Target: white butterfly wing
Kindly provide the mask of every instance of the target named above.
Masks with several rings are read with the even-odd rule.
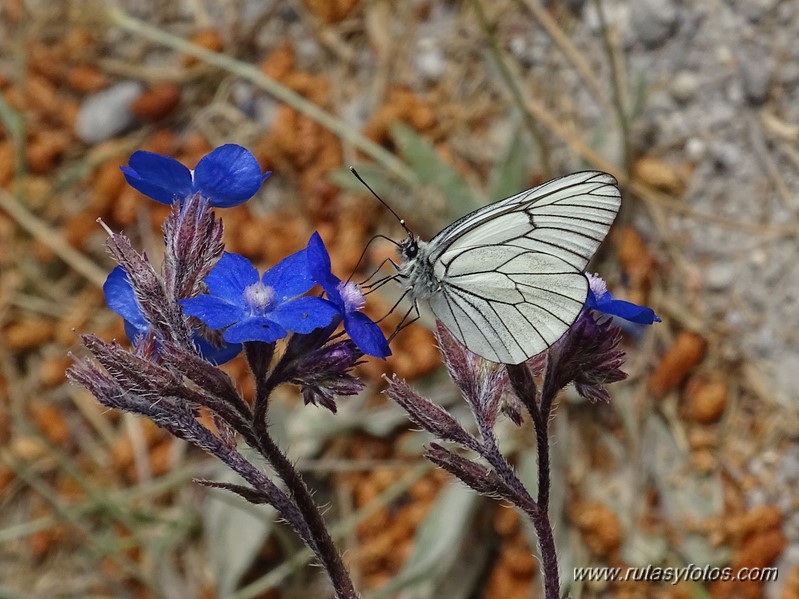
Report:
[[[582,309],[588,292],[588,283],[585,276],[559,257],[510,245],[476,246],[461,252],[446,267],[440,263],[441,290],[426,300],[437,318],[471,351],[491,361],[510,364],[517,364],[543,351],[563,335]]]
[[[427,261],[438,284],[437,291],[426,298],[434,314],[470,350],[489,360],[512,364],[519,363],[543,351],[563,335],[582,310],[589,289],[583,270],[605,237],[620,208],[620,193],[612,176],[602,172],[588,171],[562,177],[472,212],[446,228],[427,244]]]
[[[558,178],[470,213],[443,230],[431,240],[431,259],[448,261],[464,248],[483,245],[515,244],[536,251],[553,254],[572,264],[577,270],[582,271],[605,237],[618,212],[621,200],[615,179],[609,174],[596,171],[584,171]]]

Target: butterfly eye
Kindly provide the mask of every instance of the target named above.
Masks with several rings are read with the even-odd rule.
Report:
[[[407,261],[416,257],[418,253],[418,245],[417,241],[413,238],[409,238],[402,242],[401,247],[401,253]]]

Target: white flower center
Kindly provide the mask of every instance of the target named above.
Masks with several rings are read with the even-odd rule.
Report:
[[[607,292],[607,287],[606,283],[598,274],[594,274],[586,273],[589,281],[589,285],[594,294],[598,298],[604,296]]]
[[[349,282],[341,282],[338,286],[338,290],[344,303],[345,308],[347,311],[360,310],[365,304],[365,298],[358,285],[351,281]]]
[[[273,288],[265,285],[260,280],[244,289],[243,295],[244,299],[252,314],[267,312],[271,306],[275,298],[275,292]]]

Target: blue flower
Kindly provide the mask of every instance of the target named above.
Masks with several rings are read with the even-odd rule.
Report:
[[[135,151],[129,161],[129,166],[120,167],[128,183],[138,191],[164,204],[172,204],[196,193],[208,198],[213,207],[230,207],[238,205],[250,199],[260,188],[270,172],[263,173],[255,157],[246,149],[237,145],[229,144],[218,147],[202,158],[192,172],[174,158],[147,151]]]
[[[366,304],[363,294],[356,284],[349,281],[345,282],[332,274],[330,258],[322,239],[315,231],[308,243],[307,255],[310,272],[314,279],[324,290],[330,303],[337,311],[343,320],[345,331],[363,353],[381,358],[391,355],[391,351],[380,327],[359,310]]]
[[[212,329],[226,328],[222,337],[229,342],[261,341],[270,343],[286,336],[288,332],[307,333],[329,324],[337,313],[336,307],[319,297],[297,297],[312,289],[314,282],[309,271],[306,250],[302,250],[285,258],[260,277],[258,271],[245,257],[226,252],[204,280],[211,294],[198,296],[180,301],[185,313],[198,318]]]
[[[611,316],[615,316],[634,323],[648,325],[662,321],[651,308],[622,300],[615,299],[607,289],[605,281],[597,275],[587,274],[589,281],[589,292],[585,307]]]
[[[103,286],[106,302],[109,307],[123,318],[126,335],[132,342],[148,333],[150,326],[135,297],[134,291],[127,274],[121,266],[117,266],[109,274]],[[220,347],[214,346],[196,332],[193,340],[201,356],[213,364],[222,364],[230,360],[241,352],[240,344],[225,344]]]

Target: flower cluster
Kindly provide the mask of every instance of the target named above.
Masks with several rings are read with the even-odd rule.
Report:
[[[255,503],[270,503],[315,553],[331,577],[340,597],[356,597],[345,568],[332,543],[321,515],[302,479],[272,438],[267,424],[270,394],[279,384],[299,385],[304,400],[336,412],[336,398],[359,393],[365,386],[351,371],[365,354],[385,359],[391,353],[380,327],[363,313],[364,296],[359,287],[332,274],[330,257],[320,236],[314,232],[305,248],[287,257],[262,274],[245,257],[224,251],[222,222],[215,217],[214,208],[237,206],[255,195],[267,177],[252,154],[238,145],[224,145],[204,156],[192,171],[170,157],[138,150],[122,170],[127,182],[140,192],[172,208],[163,228],[165,247],[163,264],[159,270],[122,235],[110,232],[107,248],[118,263],[103,285],[108,306],[124,319],[126,332],[134,346],[131,350],[89,334],[80,336],[93,359],[78,359],[68,371],[69,378],[89,389],[104,406],[143,415],[173,434],[215,455],[246,480],[249,486],[199,481],[203,484],[226,488]],[[244,351],[255,382],[255,396],[251,402],[244,399],[228,376],[217,366]],[[289,490],[282,490],[239,452],[237,438],[260,453]],[[210,429],[198,416],[201,408],[211,413],[214,426]]]
[[[387,342],[378,326],[359,310],[366,304],[362,293],[355,283],[340,281],[331,271],[330,257],[319,234],[314,232],[306,248],[287,257],[261,275],[245,256],[224,252],[204,279],[207,292],[177,299],[185,314],[194,317],[212,331],[222,330],[221,340],[225,343],[213,345],[195,328],[193,338],[199,353],[213,363],[223,363],[236,355],[245,341],[272,343],[292,333],[308,334],[319,328],[343,321],[346,332],[364,354],[383,358],[391,354]],[[188,204],[195,195],[214,207],[236,206],[253,196],[270,173],[262,173],[253,155],[239,145],[223,145],[205,156],[192,171],[170,157],[144,151],[135,152],[123,172],[129,183],[139,191],[162,203],[184,202]],[[108,305],[124,318],[127,333],[131,341],[146,334],[150,326],[139,304],[126,271],[120,265],[110,274],[104,288]],[[317,284],[326,292],[327,298],[304,295]]]

